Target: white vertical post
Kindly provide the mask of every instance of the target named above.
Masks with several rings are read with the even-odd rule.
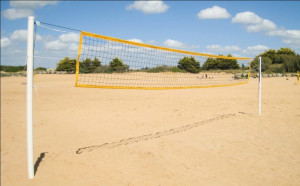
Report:
[[[34,17],[30,16],[29,18],[28,16],[28,27],[27,48],[27,155],[28,171],[28,175],[29,179],[35,178],[34,177],[34,172],[33,151],[33,62],[34,32]]]
[[[261,57],[259,57],[259,102],[258,100],[259,104],[258,105],[259,109],[258,107],[259,111],[259,115],[261,115],[261,88],[262,76],[261,69],[262,63],[261,65],[262,61],[261,63]]]

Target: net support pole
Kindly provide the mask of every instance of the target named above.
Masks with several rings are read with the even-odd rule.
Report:
[[[34,44],[34,18],[35,17],[32,16],[28,17],[28,22],[27,53],[27,157],[28,171],[28,175],[29,179],[35,178],[34,177],[34,173],[33,152],[33,54],[34,48],[33,50]]]
[[[260,116],[261,114],[261,89],[262,75],[261,69],[262,63],[261,65],[262,61],[261,63],[261,57],[259,57],[259,93],[258,98],[259,96],[258,105],[258,112]]]

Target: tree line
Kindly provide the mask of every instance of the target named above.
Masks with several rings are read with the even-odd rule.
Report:
[[[211,58],[208,58],[205,62],[201,68],[200,63],[193,57],[184,57],[178,61],[178,65],[174,67],[175,66],[169,66],[165,65],[153,67],[147,67],[140,69],[134,70],[134,71],[157,72],[169,71],[174,72],[183,72],[198,73],[202,70],[209,70],[213,69],[214,70],[218,69],[222,70],[231,69],[239,69],[240,67],[236,59]],[[129,67],[129,65],[125,64],[121,59],[117,58],[112,59],[108,65],[102,65],[102,62],[96,57],[93,59],[87,58],[81,62],[79,62],[79,73],[107,73],[120,72],[133,71]],[[76,71],[76,60],[66,57],[60,61],[57,65],[56,71],[66,71],[69,73]],[[228,57],[232,57],[229,53]]]
[[[124,72],[128,70],[129,70],[129,66],[123,63],[123,61],[118,58],[117,57],[112,60],[109,65],[102,65],[100,60],[96,57],[93,60],[89,58],[87,58],[83,61],[81,62],[80,60],[79,65],[79,72],[82,73],[105,73],[120,72]],[[75,72],[76,70],[76,61],[75,59],[71,59],[68,57],[66,57],[63,59],[57,64],[56,71],[66,71],[69,73]]]
[[[300,55],[298,54],[294,51],[289,48],[281,48],[278,50],[270,49],[256,56],[251,63],[251,68],[256,71],[260,70],[259,69],[259,58],[261,55],[262,59],[262,71],[268,73],[276,73],[295,72],[300,71]]]
[[[198,73],[202,70],[217,70],[240,69],[246,70],[249,68],[247,66],[238,64],[237,60],[233,59],[215,58],[207,58],[205,62],[201,65],[194,57],[184,57],[178,61],[177,66],[170,66],[164,65],[152,67],[145,67],[141,69],[130,69],[129,65],[125,64],[122,60],[116,57],[109,62],[109,64],[104,64],[96,57],[93,59],[87,58],[84,60],[79,62],[79,73],[106,73],[121,72],[132,71],[155,72],[162,72],[166,71],[175,72],[183,72]],[[262,71],[266,73],[278,73],[295,72],[300,71],[300,55],[294,51],[289,48],[281,48],[278,50],[270,49],[256,56],[251,63],[251,69],[258,72],[258,64],[259,56],[263,57],[262,58]],[[56,71],[66,71],[69,73],[75,73],[76,69],[76,60],[66,57],[57,63]],[[7,66],[1,65],[0,70],[6,72],[16,72],[26,70],[26,66]],[[46,68],[40,67],[34,70],[46,70]],[[232,55],[228,54],[227,57],[232,57]]]
[[[12,66],[0,65],[0,71],[9,72],[14,72],[25,71],[26,70],[26,66]]]

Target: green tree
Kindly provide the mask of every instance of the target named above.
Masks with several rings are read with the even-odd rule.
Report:
[[[253,66],[255,70],[258,70],[258,57],[262,55],[263,65],[262,70],[269,72],[283,73],[284,72],[295,72],[300,69],[299,68],[299,54],[298,54],[293,50],[289,48],[281,48],[278,50],[270,49],[262,53],[255,57],[251,65],[252,68]],[[270,60],[272,64],[270,66]]]
[[[67,71],[68,73],[73,72],[75,72],[76,60],[72,59],[71,61],[68,57],[66,57],[63,59],[57,64],[56,71]]]
[[[264,57],[269,57],[267,58],[271,59],[272,62],[276,60],[275,59],[277,58],[277,54],[278,55],[276,50],[274,49],[270,49],[260,54],[259,56]]]
[[[219,69],[223,70],[228,69],[239,69],[240,67],[236,59],[231,59],[219,58],[219,62],[220,60],[219,65],[220,63]],[[230,54],[228,54],[227,57],[232,57],[232,55]]]
[[[204,62],[203,67],[203,69],[207,70],[214,69],[218,69],[219,68],[218,63],[219,62],[215,59],[213,58],[206,58],[208,59]]]
[[[123,61],[116,57],[116,58],[113,59],[110,63],[110,69],[111,67],[112,71],[117,72],[123,72],[127,70],[129,70],[129,66],[123,63]]]
[[[98,61],[100,60],[96,57],[95,56],[94,60],[89,59],[91,58],[87,58],[82,62],[80,62],[80,72],[85,73],[91,73],[95,72],[97,68],[101,66],[101,61]]]
[[[277,50],[277,54],[280,55],[289,55],[296,56],[296,52],[289,48],[280,48],[280,50]]]
[[[200,63],[196,61],[197,60],[193,57],[186,57],[182,58],[178,63],[178,66],[176,66],[180,69],[185,70],[188,72],[195,73],[199,73],[200,69]]]
[[[266,71],[272,63],[272,60],[268,57],[262,57],[262,71]],[[257,56],[251,63],[251,68],[255,70],[255,71],[259,71],[259,59]]]
[[[273,59],[275,60],[271,62],[274,64],[283,64],[285,60],[286,56],[287,55],[280,54],[282,55],[277,55],[275,59]]]
[[[95,69],[92,64],[92,60],[90,58],[86,58],[83,62],[83,68],[85,68],[87,72],[88,73],[94,72],[92,71]]]
[[[295,72],[300,71],[300,55],[292,56],[294,55],[289,55],[288,57],[287,55],[284,61],[284,64],[283,65],[286,72]]]
[[[25,71],[27,68],[27,66],[10,66],[0,65],[0,71],[11,72]]]
[[[277,50],[277,56],[275,58],[272,62],[274,64],[282,64],[286,61],[284,60],[287,60],[287,56],[296,56],[296,52],[292,50],[289,48],[280,48],[280,50]]]
[[[296,52],[289,48],[280,48],[279,50],[271,49],[268,50],[258,55],[259,56],[263,57],[267,57],[271,59],[273,65],[274,64],[280,64],[284,63],[284,60],[285,56],[289,55],[294,56],[296,56]]]
[[[99,60],[96,56],[92,62],[92,66],[96,68],[100,66],[101,66],[101,61],[99,61]]]
[[[41,71],[47,71],[47,68],[43,67],[38,67],[34,70]]]
[[[208,58],[203,65],[203,69],[207,70],[211,70],[211,69],[215,70],[218,69],[222,70],[231,69],[239,69],[240,67],[236,59],[232,59],[218,58]],[[230,54],[228,54],[227,57],[232,57],[232,55]]]

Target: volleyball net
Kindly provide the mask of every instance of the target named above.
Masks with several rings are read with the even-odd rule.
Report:
[[[168,48],[120,39],[81,31],[78,54],[76,61],[76,79],[75,86],[80,87],[109,88],[132,89],[169,89],[192,88],[199,88],[225,86],[237,85],[247,83],[250,76],[250,69],[241,68],[240,62],[243,61],[243,67],[250,67],[250,58],[226,56],[220,56]],[[210,70],[212,69],[224,69],[222,70]]]

